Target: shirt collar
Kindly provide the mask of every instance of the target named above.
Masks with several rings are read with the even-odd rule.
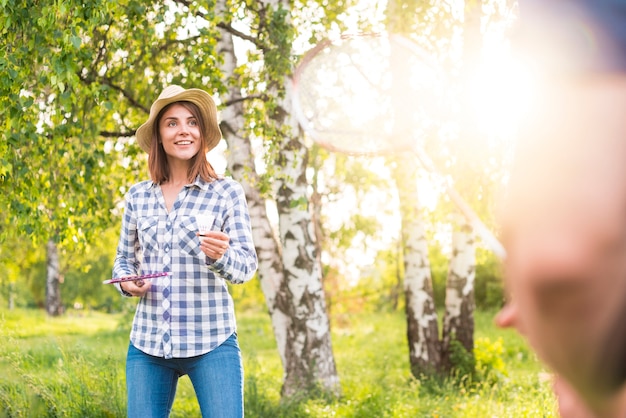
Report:
[[[204,181],[199,175],[198,175],[194,181],[184,186],[187,187],[196,187],[200,189],[205,191],[208,190],[209,186],[209,182]],[[156,187],[157,185],[158,184],[151,181],[148,181],[146,185],[146,189],[150,189]]]
[[[208,190],[209,187],[209,183],[205,181],[198,175],[194,181],[185,187],[196,187],[204,191]]]

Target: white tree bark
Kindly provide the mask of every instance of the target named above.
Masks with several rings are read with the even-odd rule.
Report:
[[[409,348],[409,357],[411,370],[414,376],[418,377],[422,374],[431,374],[439,370],[440,358],[440,348],[437,315],[434,298],[427,243],[424,230],[423,222],[419,214],[419,205],[415,177],[416,171],[415,162],[400,158],[394,174],[399,193],[402,219],[402,233],[405,274],[404,283],[406,305],[405,309],[407,324],[407,333]]]
[[[473,356],[474,310],[475,305],[474,296],[475,258],[474,236],[472,229],[465,218],[458,214],[453,223],[452,252],[449,267],[446,289],[446,312],[444,318],[442,341],[442,366],[448,369],[452,367],[450,359],[450,342],[455,339],[460,342],[467,352]],[[472,103],[467,99],[471,96],[466,93],[463,105],[465,117],[461,119],[463,137],[457,150],[460,157],[457,169],[463,175],[456,184],[469,195],[474,194],[477,186],[478,168],[482,148],[476,145],[480,135],[475,119],[467,117],[471,113]],[[468,75],[473,74],[479,59],[482,43],[481,26],[483,0],[465,1],[463,29],[464,35],[463,55],[464,77],[462,81],[467,92],[470,85]]]
[[[452,255],[450,261],[446,289],[446,295],[442,350],[444,358],[443,365],[448,368],[452,366],[449,360],[449,350],[451,341],[455,339],[461,343],[468,353],[473,354],[474,342],[473,336],[474,332],[474,314],[475,306],[474,293],[475,271],[475,256],[474,235],[471,227],[462,216],[458,216],[452,238]]]
[[[262,277],[262,284],[270,312],[284,368],[283,396],[290,396],[316,387],[339,395],[339,381],[332,351],[329,320],[327,315],[321,279],[321,269],[315,254],[315,240],[312,231],[312,219],[308,204],[306,173],[307,165],[307,149],[301,141],[299,129],[292,114],[290,80],[287,76],[282,81],[286,92],[271,117],[279,132],[287,132],[280,140],[280,148],[276,171],[277,204],[279,215],[279,236],[282,248],[274,238],[265,210],[265,205],[254,186],[256,182],[250,144],[241,134],[243,125],[243,107],[230,105],[222,114],[223,133],[229,144],[229,164],[234,176],[242,181],[245,187],[254,227],[254,236],[259,258],[259,273]],[[227,40],[228,34],[223,32],[222,56],[225,60],[223,70],[226,76],[234,75],[234,56],[232,52],[232,41]],[[284,0],[258,1],[265,18],[279,6],[288,11],[291,4]],[[240,90],[233,86],[227,100],[236,102],[240,97]],[[271,97],[277,96],[279,89],[270,82],[267,93]],[[224,10],[224,2],[220,1],[219,6]],[[292,51],[283,51],[288,55]]]
[[[46,310],[49,316],[57,316],[63,314],[63,309],[60,291],[60,283],[61,279],[60,274],[60,264],[57,246],[54,240],[50,239],[47,244],[47,263],[46,292]]]
[[[321,277],[321,267],[316,256],[315,235],[313,229],[312,215],[309,207],[306,175],[308,150],[300,140],[300,133],[291,111],[291,87],[286,79],[286,93],[280,104],[281,111],[276,115],[281,119],[275,121],[282,127],[288,126],[289,134],[283,138],[277,163],[280,174],[277,181],[277,205],[279,213],[279,227],[281,240],[283,244],[283,263],[285,270],[286,286],[282,288],[279,296],[282,309],[292,315],[287,341],[285,379],[282,393],[289,396],[318,387],[337,395],[341,392],[332,349],[330,327]]]

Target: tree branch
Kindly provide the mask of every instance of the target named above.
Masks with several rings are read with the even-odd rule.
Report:
[[[136,133],[136,131],[128,132],[117,132],[105,131],[101,131],[100,130],[99,135],[106,138],[130,137],[134,136]]]
[[[231,24],[223,22],[219,22],[216,26],[220,28],[225,30],[235,36],[248,41],[252,43],[261,50],[265,50],[264,46],[258,41],[258,39],[252,36],[248,35],[233,28]]]
[[[223,22],[218,22],[216,25],[217,27],[227,31],[232,35],[248,41],[254,44],[258,48],[262,50],[266,50],[265,49],[258,39],[252,36],[246,34],[233,28],[231,24]],[[192,2],[188,0],[172,0],[175,2],[189,8],[192,4]],[[194,14],[198,17],[206,18],[206,14],[198,11]]]
[[[257,94],[259,95],[254,95],[243,97],[241,97],[224,102],[225,107],[226,107],[242,102],[249,100],[260,99],[268,99],[268,96],[264,94]]]
[[[108,86],[122,94],[132,105],[142,110],[149,115],[150,109],[145,107],[136,100],[130,92],[126,90],[121,87],[114,84],[110,79],[106,77],[101,77],[102,83]]]
[[[162,44],[157,48],[152,50],[154,53],[154,51],[161,52],[165,51],[172,45],[184,45],[188,43],[191,43],[191,41],[203,38],[199,35],[196,36],[183,39],[171,39]]]

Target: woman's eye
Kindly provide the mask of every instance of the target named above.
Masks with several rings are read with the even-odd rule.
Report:
[[[166,125],[169,127],[174,127],[176,126],[176,122],[175,121],[171,121]]]
[[[192,120],[189,122],[190,126],[197,126],[197,122],[198,121]]]

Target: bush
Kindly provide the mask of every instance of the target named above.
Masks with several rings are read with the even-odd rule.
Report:
[[[477,309],[489,309],[502,307],[504,299],[503,276],[501,261],[493,254],[485,250],[479,249],[476,255],[477,264],[476,267],[475,290],[475,301]]]
[[[468,353],[461,343],[457,340],[452,340],[450,344],[450,358],[452,366],[451,374],[451,378],[461,384],[492,386],[502,381],[507,375],[504,359],[504,343],[500,336],[494,343],[487,337],[476,338],[473,354]]]
[[[475,372],[478,380],[492,385],[500,381],[507,376],[507,372],[503,358],[504,352],[504,345],[503,340],[500,336],[494,343],[488,338],[484,337],[476,339],[474,348],[475,368]]]
[[[467,376],[472,377],[475,375],[475,370],[476,364],[474,355],[468,352],[462,344],[456,339],[451,339],[449,350],[450,352],[450,360],[452,367],[451,376],[463,379]]]

